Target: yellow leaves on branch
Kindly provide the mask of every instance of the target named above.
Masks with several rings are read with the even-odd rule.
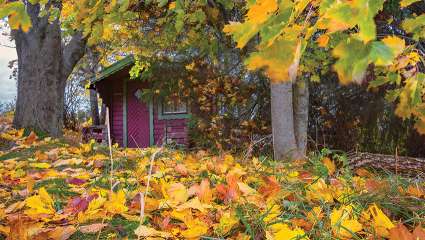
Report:
[[[27,33],[32,26],[32,23],[30,18],[26,12],[26,8],[23,2],[19,1],[10,2],[4,1],[3,0],[0,4],[0,19],[2,19],[6,17],[8,17],[8,22],[11,29],[16,29],[14,30],[23,29],[21,30]]]
[[[327,46],[329,42],[330,38],[329,35],[325,34],[323,35],[321,35],[317,40],[318,45],[319,47],[323,47],[323,48]]]
[[[277,10],[278,6],[276,0],[257,0],[249,9],[246,16],[247,17],[247,21],[254,24],[261,24],[265,22],[273,12]]]

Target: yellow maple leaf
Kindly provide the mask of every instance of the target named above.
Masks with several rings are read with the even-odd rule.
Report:
[[[309,187],[308,191],[306,193],[306,198],[311,201],[324,201],[328,203],[333,203],[334,201],[332,188],[331,190],[323,179],[319,179]]]
[[[35,195],[26,199],[26,206],[30,208],[25,211],[25,215],[26,214],[30,216],[36,216],[40,214],[54,214],[55,210],[53,206],[54,203],[53,200],[47,192],[44,187],[43,187],[39,189],[38,195]]]
[[[86,211],[78,213],[78,218],[77,218],[79,223],[83,223],[88,221],[90,220],[97,219],[101,218],[105,216],[103,209],[101,208],[104,204],[106,201],[106,199],[102,197],[98,197],[98,198],[93,199],[89,204]]]
[[[226,212],[221,216],[218,224],[214,225],[214,231],[221,236],[225,236],[226,234],[230,232],[230,231],[235,225],[239,223],[239,219],[231,212],[229,211],[227,212]]]
[[[212,208],[212,206],[208,204],[205,204],[201,203],[198,197],[195,197],[187,202],[182,204],[177,207],[177,210],[182,211],[180,210],[189,209],[195,209],[200,211],[201,212],[205,212],[207,208],[208,209]]]
[[[328,170],[328,174],[332,176],[336,169],[336,167],[334,163],[330,158],[326,157],[322,160],[322,161],[324,165],[325,165]]]
[[[373,222],[373,226],[377,234],[382,237],[388,237],[389,233],[389,229],[394,228],[395,226],[392,222],[382,211],[376,204],[372,204],[368,209],[367,211],[370,215],[371,218]]]
[[[185,202],[188,200],[189,196],[188,192],[185,186],[181,183],[173,183],[169,184],[165,183],[162,183],[162,191],[165,200],[169,201],[169,205],[170,204],[174,206]]]
[[[316,223],[323,218],[322,208],[319,206],[317,206],[312,209],[312,210],[307,213],[307,219],[314,224]]]
[[[263,221],[266,223],[272,222],[273,221],[282,214],[280,206],[278,204],[270,203],[267,208],[267,214],[264,218]],[[274,205],[271,205],[272,204]]]
[[[188,223],[189,223],[193,220],[192,213],[191,209],[184,209],[180,210],[174,209],[170,214],[173,219],[176,219],[181,221],[187,224]]]
[[[393,51],[393,55],[396,56],[397,56],[402,53],[405,48],[405,41],[402,39],[398,37],[394,36],[389,36],[381,40]]]
[[[29,165],[30,167],[44,169],[51,168],[51,165],[48,163],[30,163]]]
[[[274,239],[279,240],[288,240],[297,239],[302,240],[306,240],[310,239],[308,237],[302,229],[298,228],[294,228],[293,230],[286,224],[279,223],[274,225],[273,229],[275,233],[273,235]]]
[[[187,230],[181,232],[182,236],[186,239],[197,239],[202,236],[206,234],[208,234],[207,233],[209,229],[208,225],[199,219],[193,219],[193,220],[186,223],[186,224],[188,228]]]
[[[117,193],[111,192],[109,196],[109,200],[104,204],[105,208],[108,213],[112,213],[113,215],[118,214],[125,213],[128,209],[128,207],[126,205],[126,201],[125,194],[123,190],[119,190]]]
[[[257,24],[261,24],[265,22],[273,12],[277,10],[278,6],[276,0],[257,0],[254,5],[252,5],[247,13],[246,17],[249,22]]]
[[[334,234],[338,237],[344,239],[348,239],[352,238],[355,233],[361,231],[363,228],[362,224],[353,216],[353,207],[350,205],[346,205],[348,206],[343,206],[338,209],[334,209],[331,214],[330,217],[332,229]]]

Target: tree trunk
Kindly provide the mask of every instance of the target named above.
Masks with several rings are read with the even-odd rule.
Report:
[[[59,20],[52,22],[47,21],[49,16],[39,18],[40,6],[27,3],[27,10],[32,22],[32,28],[26,33],[20,30],[11,31],[15,41],[18,59],[18,88],[16,108],[16,112],[14,118],[14,126],[17,128],[28,128],[44,132],[55,137],[61,136],[63,123],[64,94],[66,81],[76,63],[82,56],[84,52],[81,48],[85,43],[80,34],[75,35],[66,47],[62,45],[61,31]]]
[[[271,107],[272,129],[273,140],[274,158],[278,160],[295,158],[299,155],[295,136],[295,132],[293,108],[293,91],[292,82],[284,82],[280,83],[271,83]]]
[[[307,82],[306,80],[300,80],[293,84],[292,82],[272,83],[271,86],[271,102],[272,128],[273,140],[274,158],[279,160],[286,159],[293,159],[304,158],[306,154],[307,146],[308,114],[309,94]]]
[[[99,117],[98,100],[97,94],[96,90],[92,89],[90,91],[90,105],[91,115],[93,123],[93,125],[99,125],[100,123]]]
[[[294,117],[295,137],[299,152],[301,154],[305,157],[307,149],[308,127],[309,102],[309,94],[308,81],[304,78],[300,78],[294,85],[293,101],[294,103]]]
[[[102,104],[100,113],[99,122],[100,120],[99,124],[101,125],[104,125],[105,124],[106,116],[106,105],[104,104]]]

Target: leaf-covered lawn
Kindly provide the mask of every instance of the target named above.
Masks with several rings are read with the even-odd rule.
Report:
[[[344,157],[325,150],[305,161],[296,161],[291,164],[272,161],[266,158],[239,158],[229,154],[211,155],[206,152],[184,153],[176,150],[152,148],[148,149],[113,149],[113,167],[106,147],[90,143],[76,147],[48,138],[39,141],[34,133],[24,138],[23,131],[11,130],[0,135],[2,139],[17,144],[11,149],[0,153],[0,228],[1,238],[8,239],[186,239],[381,239],[425,239],[425,206],[424,181],[379,173],[364,169],[349,170]]]

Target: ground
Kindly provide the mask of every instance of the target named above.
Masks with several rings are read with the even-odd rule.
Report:
[[[4,147],[0,153],[0,200],[0,239],[232,239],[413,239],[425,239],[425,206],[424,181],[365,169],[350,169],[346,164],[346,158],[325,149],[307,160],[296,161],[291,163],[276,162],[264,157],[240,157],[226,153],[212,155],[205,151],[188,153],[166,148],[124,149],[113,147],[111,160],[108,147],[92,143],[75,145],[62,140],[38,137],[36,134],[21,130],[8,129],[1,134],[0,139]]]

